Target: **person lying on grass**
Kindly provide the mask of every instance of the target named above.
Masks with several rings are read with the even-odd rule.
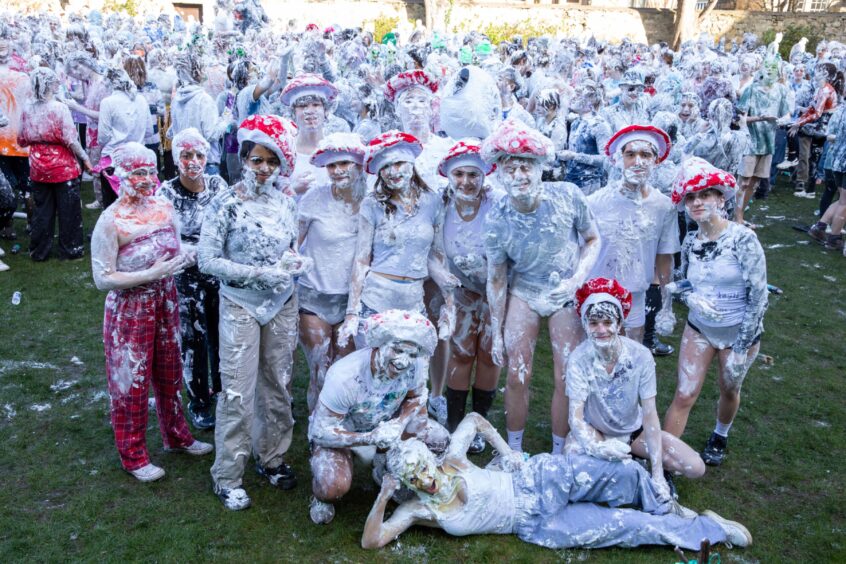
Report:
[[[697,549],[703,539],[745,547],[752,543],[751,535],[745,527],[707,510],[699,515],[669,499],[661,498],[649,474],[634,461],[610,461],[576,454],[527,456],[512,450],[486,419],[472,412],[459,425],[444,456],[438,459],[419,439],[408,439],[397,444],[388,453],[388,473],[383,478],[381,490],[367,519],[361,545],[366,549],[383,547],[414,525],[440,528],[451,535],[490,534],[515,534],[523,541],[551,548],[630,546],[657,544]],[[468,460],[466,453],[476,433],[481,433],[500,454],[486,469],[479,468]],[[401,484],[417,496],[403,503],[385,520],[386,505]],[[620,508],[625,505],[638,508]]]

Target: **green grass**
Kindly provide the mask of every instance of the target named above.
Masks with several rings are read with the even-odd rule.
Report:
[[[354,489],[337,507],[336,520],[329,526],[315,527],[308,518],[309,480],[306,438],[305,366],[298,354],[295,389],[296,432],[290,459],[301,480],[293,492],[275,491],[248,469],[244,484],[253,499],[253,508],[241,513],[226,512],[212,494],[209,472],[212,457],[197,459],[163,452],[154,412],[150,416],[148,442],[153,461],[168,470],[164,481],[143,486],[120,469],[109,423],[101,335],[104,294],[93,288],[88,261],[31,263],[25,254],[6,256],[12,270],[0,275],[0,552],[0,561],[166,561],[213,560],[298,561],[544,561],[673,562],[670,548],[551,551],[522,543],[514,537],[450,537],[437,530],[414,529],[381,551],[365,552],[359,546],[363,523],[377,492],[366,471],[358,466]],[[708,508],[746,523],[756,541],[748,550],[719,549],[724,562],[846,562],[843,465],[846,460],[843,390],[846,367],[843,326],[846,319],[846,259],[810,243],[808,237],[791,229],[792,223],[812,221],[813,202],[792,198],[783,187],[780,193],[755,206],[750,219],[765,226],[758,232],[767,252],[770,282],[785,289],[784,296],[771,298],[762,350],[776,359],[772,367],[755,364],[747,378],[741,410],[734,426],[727,463],[695,482],[678,479],[682,503],[699,510]],[[524,446],[531,452],[546,451],[550,445],[551,360],[543,337],[536,360],[532,412]],[[716,390],[712,373],[693,412],[685,439],[700,449],[713,427]],[[673,392],[676,357],[658,359],[659,409],[663,415]],[[497,398],[491,418],[503,430],[502,398]],[[85,233],[92,231],[96,215],[85,212]],[[13,307],[9,300],[14,290],[23,292],[22,304]],[[49,409],[35,411],[31,406],[50,403]],[[200,432],[198,438],[213,441],[211,433]],[[50,389],[62,380],[67,389]]]

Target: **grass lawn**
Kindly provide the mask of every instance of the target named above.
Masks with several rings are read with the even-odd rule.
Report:
[[[154,411],[149,420],[148,444],[153,461],[167,469],[167,478],[154,484],[140,484],[120,468],[109,423],[101,331],[105,294],[93,288],[89,261],[32,263],[25,253],[9,256],[10,243],[2,242],[12,271],[0,274],[0,544],[0,561],[201,561],[205,560],[286,561],[523,561],[674,562],[670,548],[551,551],[505,536],[452,538],[440,532],[416,528],[382,550],[367,553],[358,546],[364,522],[377,491],[367,472],[358,466],[354,489],[337,507],[337,516],[331,526],[313,526],[307,512],[310,493],[306,433],[306,368],[299,353],[295,373],[295,440],[289,457],[301,484],[291,492],[276,491],[248,468],[244,481],[254,507],[241,513],[226,512],[211,491],[211,456],[199,459],[163,452]],[[846,562],[846,505],[843,464],[846,460],[844,402],[846,294],[846,258],[823,249],[790,225],[811,222],[815,202],[793,198],[783,186],[777,195],[755,204],[750,219],[765,226],[758,232],[767,254],[770,282],[784,289],[784,296],[771,296],[762,351],[775,359],[771,367],[757,362],[747,378],[741,410],[734,425],[727,462],[696,482],[677,479],[682,503],[697,510],[709,509],[747,524],[756,542],[747,550],[718,549],[724,562]],[[532,412],[524,446],[531,453],[550,449],[551,358],[548,345],[541,344],[536,358]],[[699,450],[713,428],[717,386],[712,373],[693,412],[684,438]],[[663,416],[674,391],[676,356],[658,359],[659,410]],[[501,394],[490,418],[504,431]],[[92,231],[97,214],[85,211],[85,233]],[[22,291],[21,305],[10,305],[13,291]],[[196,437],[213,443],[213,434],[199,431]],[[19,239],[25,250],[29,241],[23,235]],[[672,343],[678,345],[682,322]],[[89,186],[83,201],[91,201]],[[16,221],[21,236],[24,222]]]

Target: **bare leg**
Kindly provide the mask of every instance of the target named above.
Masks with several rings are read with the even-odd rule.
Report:
[[[449,357],[449,341],[438,340],[436,349],[430,361],[430,377],[431,391],[430,396],[435,397],[442,396],[447,375],[447,365]],[[437,286],[433,281],[429,280],[424,283],[424,302],[427,312],[427,316],[432,324],[437,327],[441,307],[444,303],[440,289]]]
[[[740,189],[736,197],[735,220],[737,223],[744,224],[744,210],[751,198],[753,191],[753,185],[758,179],[754,177],[741,177],[740,182]]]
[[[576,310],[572,307],[568,307],[557,312],[549,318],[548,324],[553,354],[554,391],[551,409],[552,423],[552,432],[560,437],[566,437],[569,432],[568,409],[568,403],[565,380],[568,357],[584,338],[584,332]]]
[[[326,371],[331,363],[330,352],[332,327],[315,315],[307,314],[301,314],[299,318],[299,339],[305,355],[309,370],[309,383],[307,399],[310,414],[317,404],[319,394],[322,387]]]
[[[456,292],[456,327],[450,343],[447,367],[447,384],[450,389],[465,391],[469,391],[473,364],[476,356],[479,324],[479,320],[474,314],[471,304],[467,304],[463,296],[459,296],[460,288]]]
[[[347,493],[351,487],[353,466],[352,453],[349,449],[335,449],[315,447],[310,463],[313,476],[312,485],[314,495],[319,501],[329,502],[337,500]]]
[[[703,461],[699,454],[683,441],[663,430],[662,435],[662,462],[664,470],[676,474],[680,474],[690,479],[698,478],[704,475],[706,469]],[[648,451],[644,433],[641,433],[631,446],[632,453],[639,457],[649,459]]]
[[[687,325],[684,330],[680,347],[678,371],[678,380],[674,398],[665,416],[664,423],[664,430],[678,438],[683,434],[691,409],[699,395],[710,365],[716,351],[704,337]]]
[[[719,380],[720,396],[717,411],[717,417],[718,421],[724,424],[729,424],[733,422],[740,405],[740,393],[742,385],[742,379],[738,382],[732,382],[724,379],[725,367],[731,349],[719,351]],[[746,367],[748,369],[756,357],[760,348],[760,342],[749,349],[747,354]]]
[[[540,324],[540,317],[520,298],[510,294],[504,329],[504,344],[508,360],[508,371],[505,396],[506,428],[510,431],[521,431],[525,428],[528,414],[529,398],[529,387],[532,375],[533,356]]]

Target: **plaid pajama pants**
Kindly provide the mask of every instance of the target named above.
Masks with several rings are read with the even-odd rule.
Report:
[[[149,386],[152,382],[160,430],[165,448],[188,447],[194,441],[183,414],[179,395],[182,373],[179,332],[178,299],[173,277],[140,287],[109,292],[105,303],[104,330],[104,344],[109,393],[111,398],[111,420],[117,448],[124,468],[130,472],[151,463],[146,446]]]

